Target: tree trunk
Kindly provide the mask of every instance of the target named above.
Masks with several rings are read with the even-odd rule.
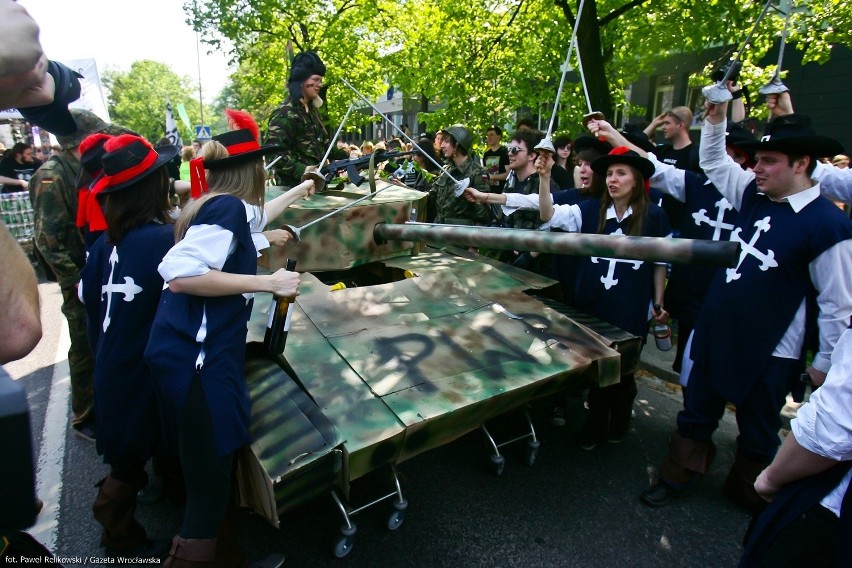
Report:
[[[577,35],[577,42],[585,76],[587,92],[593,111],[603,112],[608,121],[612,119],[612,100],[603,57],[596,1],[592,0],[585,0],[581,22]]]

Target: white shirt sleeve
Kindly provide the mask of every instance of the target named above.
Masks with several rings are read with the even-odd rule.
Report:
[[[800,445],[812,452],[828,458],[840,461],[852,459],[852,330],[846,330],[838,341],[832,356],[832,366],[823,385],[814,391],[808,402],[798,409],[797,416],[791,423],[791,429]]]
[[[582,217],[579,206],[575,205],[554,205],[554,214],[550,221],[538,228],[541,230],[547,230],[551,228],[559,228],[571,232],[579,232],[582,222]],[[537,193],[527,195],[515,193],[506,193],[507,203],[501,207],[506,216],[520,209],[533,210],[539,210],[539,196]]]
[[[834,166],[818,162],[812,178],[820,183],[822,195],[830,199],[841,201],[848,204],[852,203],[852,169],[846,168],[842,169]]]
[[[526,195],[517,193],[504,193],[507,199],[507,203],[500,207],[505,215],[509,215],[518,210],[539,210],[539,196],[537,192]]]
[[[261,251],[269,247],[270,244],[263,232],[268,222],[268,218],[265,211],[255,206],[243,201],[246,210],[246,214],[250,229],[251,237],[257,253],[257,257],[261,256]]]
[[[218,225],[191,225],[183,239],[174,245],[167,253],[157,268],[166,283],[176,278],[181,277],[199,276],[207,273],[212,269],[221,271],[230,253],[236,248],[236,239],[233,233]]]
[[[835,348],[837,342],[848,326],[852,312],[852,280],[847,272],[852,265],[852,240],[844,240],[823,252],[809,265],[811,279],[818,293],[817,300],[819,308],[818,324],[819,328],[820,350],[814,357],[813,366],[823,372],[827,372],[831,365],[831,355]],[[852,374],[846,376],[852,381]]]
[[[686,197],[685,170],[679,169],[672,165],[664,163],[659,161],[654,154],[649,152],[646,157],[655,165],[655,172],[650,179],[651,186],[664,192],[681,202],[685,202]]]
[[[558,228],[570,232],[579,232],[582,225],[582,215],[580,207],[576,204],[572,205],[558,205],[554,206],[554,214],[549,223],[549,228]]]
[[[712,124],[705,120],[702,128],[701,143],[699,148],[700,166],[704,172],[720,193],[728,199],[738,211],[741,209],[742,199],[746,186],[755,178],[752,170],[744,170],[728,156],[725,147],[726,123]]]

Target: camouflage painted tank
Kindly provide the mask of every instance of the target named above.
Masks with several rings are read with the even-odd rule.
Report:
[[[404,223],[425,209],[426,194],[377,181],[378,195],[304,230],[302,240],[265,254],[260,263],[267,271],[282,267],[288,257],[297,259],[302,282],[283,356],[270,356],[261,348],[273,298],[257,293],[248,336],[247,376],[253,401],[252,451],[240,469],[244,503],[253,506],[277,526],[277,514],[320,492],[335,489],[348,496],[350,482],[380,467],[392,466],[464,435],[490,419],[541,397],[571,388],[613,384],[637,365],[641,339],[544,297],[559,290],[556,281],[493,260],[452,245],[492,245],[501,238],[506,249],[590,252],[604,256],[671,258],[683,261],[718,254],[717,248],[707,253],[692,242],[652,242],[632,237],[598,240],[594,236]],[[301,226],[365,194],[370,190],[347,186],[293,205],[269,227]]]

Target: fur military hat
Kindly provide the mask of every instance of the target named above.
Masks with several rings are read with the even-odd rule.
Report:
[[[768,126],[763,137],[759,140],[741,143],[738,147],[748,152],[764,151],[776,151],[791,155],[813,156],[818,157],[833,156],[843,152],[843,146],[837,141],[828,137],[817,135],[808,116],[800,114],[791,114],[775,118]]]
[[[313,75],[325,76],[326,72],[326,67],[316,53],[312,51],[306,51],[300,53],[295,56],[291,64],[290,74],[288,79],[288,83],[301,83]]]
[[[91,184],[92,193],[101,193],[106,194],[124,189],[157,171],[164,166],[178,154],[178,148],[172,145],[159,147],[156,151],[148,141],[141,137],[129,134],[125,134],[111,138],[104,145],[105,152],[101,160],[104,172]]]

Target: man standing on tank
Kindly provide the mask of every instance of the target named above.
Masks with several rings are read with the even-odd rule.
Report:
[[[320,94],[323,87],[323,78],[326,72],[326,67],[314,51],[306,51],[296,55],[292,61],[287,86],[288,94],[283,103],[273,111],[268,121],[265,145],[281,145],[284,149],[280,154],[280,160],[271,168],[276,184],[291,187],[300,183],[307,166],[318,166],[329,145],[330,137],[319,111],[324,102]]]

